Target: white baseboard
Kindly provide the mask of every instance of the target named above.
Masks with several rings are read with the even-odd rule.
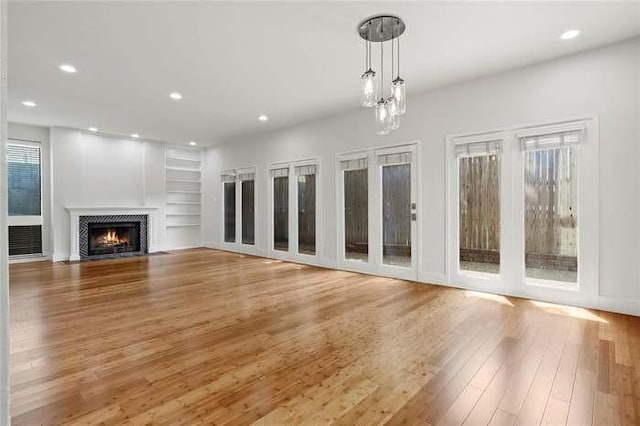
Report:
[[[54,253],[52,257],[52,262],[60,262],[69,260],[69,253]]]
[[[336,259],[326,258],[322,258],[320,262],[320,266],[327,268],[336,269],[340,269],[338,263]]]
[[[443,285],[447,285],[448,283],[446,274],[440,273],[429,272],[421,271],[418,277],[419,282],[429,284]]]
[[[622,313],[636,316],[640,316],[640,300],[628,299],[622,299],[613,297],[605,296],[598,296],[600,307],[597,309],[614,312]]]
[[[161,249],[156,251],[156,252],[161,251],[169,251],[186,250],[200,248],[205,248],[205,245],[201,244],[194,244],[196,245],[192,245],[173,247],[165,247]]]
[[[36,262],[49,261],[52,259],[51,255],[45,254],[40,255],[31,255],[21,256],[9,257],[8,263],[11,264],[25,263]]]

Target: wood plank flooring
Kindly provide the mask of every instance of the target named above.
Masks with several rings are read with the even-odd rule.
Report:
[[[12,369],[12,416],[14,425],[62,424],[328,424],[538,424],[640,424],[640,318],[558,306],[308,266],[212,250],[199,249],[149,257],[70,264],[43,262],[11,265]]]

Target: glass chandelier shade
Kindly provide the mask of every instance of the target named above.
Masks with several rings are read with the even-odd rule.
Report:
[[[395,110],[397,115],[401,115],[405,114],[406,110],[406,86],[405,82],[402,78],[398,77],[392,82],[391,88],[393,101],[395,105]]]
[[[379,135],[385,135],[389,134],[390,128],[390,116],[389,105],[387,101],[381,98],[376,104],[375,108],[376,126],[376,133]]]
[[[391,96],[387,101],[389,116],[389,130],[397,130],[400,125],[400,121],[399,114],[397,114],[397,111],[395,99]]]
[[[377,85],[376,74],[373,70],[369,69],[361,75],[361,105],[365,107],[373,107],[376,105],[377,93]]]

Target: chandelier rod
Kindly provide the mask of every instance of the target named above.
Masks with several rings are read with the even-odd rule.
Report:
[[[392,65],[391,76],[391,80],[393,80],[394,76],[394,69],[395,64],[394,63],[395,59],[394,50],[394,43],[395,29],[396,28],[392,27],[392,36],[391,43],[392,41],[391,49],[392,61],[391,59]]]
[[[368,69],[371,69],[371,43],[370,39],[371,29],[371,22],[369,22],[368,25],[369,39],[367,40],[368,54]]]
[[[380,89],[381,99],[385,98],[384,97],[384,77],[383,62],[384,52],[383,48],[384,44],[384,40],[380,42],[381,50],[381,56],[380,60],[381,64],[381,76]],[[384,18],[381,19],[382,23],[380,33],[381,31],[381,38],[382,38],[384,31]]]
[[[397,39],[397,57],[398,61],[397,66],[397,77],[400,77],[400,36],[398,36]],[[397,24],[399,25],[399,20],[397,20]]]

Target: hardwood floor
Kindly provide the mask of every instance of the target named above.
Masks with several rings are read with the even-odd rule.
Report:
[[[43,262],[11,265],[12,367],[12,413],[14,425],[124,423],[203,424],[291,424],[300,423],[373,424],[387,422],[394,424],[640,424],[640,318],[534,302],[301,265],[205,249],[149,257],[70,264]]]

